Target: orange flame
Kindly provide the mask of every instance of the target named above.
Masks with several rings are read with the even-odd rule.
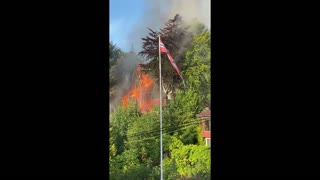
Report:
[[[152,107],[152,101],[150,92],[149,92],[153,84],[153,79],[146,74],[142,74],[141,72],[141,68],[138,66],[136,70],[137,70],[138,77],[141,77],[141,79],[139,79],[138,88],[137,86],[133,86],[122,99],[122,104],[126,107],[127,107],[129,99],[130,98],[137,100],[138,106],[140,111],[142,112],[147,111],[151,111]]]
[[[140,95],[138,90],[135,86],[132,92],[132,97],[136,97],[134,98],[139,99]]]
[[[143,73],[141,79],[142,77],[142,83],[141,81],[142,85],[141,83],[143,90],[148,91],[153,83],[153,81],[148,75],[144,74]]]
[[[122,99],[122,103],[126,108],[128,105],[128,96],[126,94]]]

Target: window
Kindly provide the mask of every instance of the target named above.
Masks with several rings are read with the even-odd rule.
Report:
[[[205,138],[206,145],[210,147],[211,147],[211,138]]]
[[[207,131],[211,131],[211,120],[209,117],[208,119],[204,119],[205,127],[205,129],[203,130]]]

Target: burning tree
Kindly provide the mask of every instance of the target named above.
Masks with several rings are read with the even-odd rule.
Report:
[[[149,35],[144,38],[142,38],[143,42],[142,51],[138,54],[147,58],[151,62],[143,66],[149,69],[151,69],[150,73],[156,80],[159,84],[159,51],[158,34],[161,33],[161,38],[163,42],[172,55],[175,60],[177,65],[182,72],[183,70],[182,64],[183,64],[185,60],[185,54],[186,50],[190,47],[193,37],[192,33],[182,20],[181,16],[177,14],[173,19],[171,19],[167,22],[165,27],[158,32],[148,28],[150,32]],[[170,63],[165,54],[161,54],[161,58],[163,59],[161,63],[162,69],[162,80],[166,95],[170,93],[175,93],[175,89],[179,88],[181,79]]]

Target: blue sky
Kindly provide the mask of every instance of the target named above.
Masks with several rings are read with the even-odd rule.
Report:
[[[128,52],[131,48],[131,46],[128,42],[127,44],[126,41],[130,32],[131,28],[136,23],[140,20],[143,15],[144,9],[146,8],[145,5],[144,0],[110,0],[110,24],[109,28],[110,28],[109,34],[110,40],[123,50]]]

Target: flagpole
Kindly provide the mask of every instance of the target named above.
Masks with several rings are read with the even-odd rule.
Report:
[[[159,44],[158,42],[159,46],[159,76],[160,92],[160,180],[163,180],[163,165],[162,161],[163,157],[161,156],[163,156],[162,141],[162,85],[161,68],[161,59],[160,42],[160,34],[158,35],[159,37]]]

